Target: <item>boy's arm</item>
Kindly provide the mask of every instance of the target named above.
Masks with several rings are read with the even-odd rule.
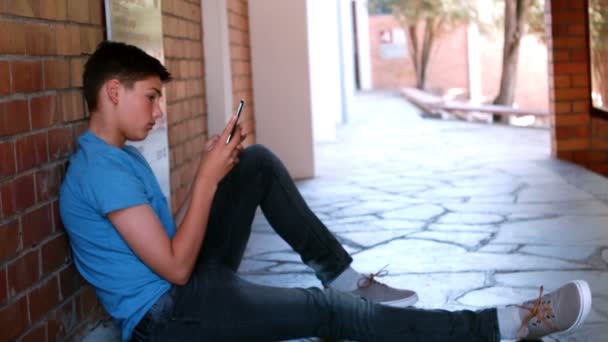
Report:
[[[110,212],[108,217],[123,238],[139,258],[154,271],[162,277],[175,284],[184,285],[189,279],[205,235],[212,201],[219,182],[238,161],[239,145],[242,140],[243,136],[239,134],[227,145],[218,142],[202,159],[193,184],[189,203],[173,239],[169,238],[156,214],[148,204],[139,205]],[[235,121],[234,117],[228,124],[220,141],[225,141]]]
[[[176,226],[179,227],[183,221],[184,218],[190,205],[192,195],[193,185],[192,181],[188,186],[188,191],[183,202],[182,203],[177,212],[174,219]],[[205,147],[205,154],[212,150],[215,145],[220,138],[218,135],[214,135],[206,142]],[[243,148],[240,145],[239,148]],[[244,139],[243,135],[241,138]]]
[[[175,216],[174,220],[177,227],[179,227],[183,221],[184,218],[190,205],[192,193],[193,188],[191,183],[188,188],[188,193],[187,191],[186,197],[183,202]]]

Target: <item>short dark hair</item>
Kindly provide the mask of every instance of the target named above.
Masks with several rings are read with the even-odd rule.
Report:
[[[155,58],[149,55],[138,47],[120,42],[108,41],[103,41],[98,46],[94,53],[88,59],[84,67],[83,78],[83,93],[90,112],[97,110],[98,100],[98,94],[101,87],[105,82],[113,78],[118,79],[128,87],[132,87],[135,82],[139,81],[151,76],[158,76],[162,82],[167,82],[171,81],[172,77],[168,70]]]

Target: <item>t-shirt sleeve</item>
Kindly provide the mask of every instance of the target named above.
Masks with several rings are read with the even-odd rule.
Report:
[[[134,175],[123,168],[117,167],[114,165],[104,165],[89,173],[87,180],[91,201],[99,212],[104,215],[114,211],[138,205],[149,203],[145,188],[144,183]]]

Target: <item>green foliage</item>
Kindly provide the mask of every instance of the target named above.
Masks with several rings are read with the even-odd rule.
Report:
[[[392,12],[391,3],[390,5],[390,0],[373,0],[368,2],[368,10],[370,15],[376,15],[391,14]]]
[[[531,0],[531,6],[527,12],[526,23],[526,32],[534,34],[540,39],[544,40],[545,33],[544,22],[544,14],[545,0]],[[491,10],[490,17],[487,21],[488,24],[482,32],[489,35],[502,35],[504,30],[505,0],[494,0],[494,5]]]

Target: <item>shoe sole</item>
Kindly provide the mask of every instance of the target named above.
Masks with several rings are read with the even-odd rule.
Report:
[[[414,305],[419,299],[416,293],[414,295],[404,298],[392,301],[379,302],[381,303],[381,304],[390,306],[399,307],[406,307]]]
[[[590,312],[592,305],[592,297],[590,288],[588,284],[585,280],[575,280],[570,282],[577,286],[577,290],[581,298],[581,306],[577,318],[575,322],[571,327],[564,331],[559,333],[559,335],[566,334],[574,330],[583,324]]]

